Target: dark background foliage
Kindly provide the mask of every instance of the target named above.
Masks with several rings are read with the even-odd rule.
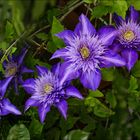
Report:
[[[59,114],[58,110],[53,107],[49,113],[48,113],[44,124],[40,124],[38,116],[37,109],[33,108],[30,109],[24,114],[24,104],[28,96],[25,92],[22,87],[19,86],[20,94],[16,96],[12,88],[8,88],[6,95],[23,113],[21,116],[8,115],[0,118],[0,140],[46,140],[92,140],[140,140],[140,70],[140,60],[135,65],[133,69],[129,72],[124,68],[117,68],[102,69],[102,81],[98,91],[91,91],[86,89],[80,84],[78,80],[73,81],[73,83],[80,91],[85,98],[82,102],[76,99],[69,99],[68,101],[69,107],[67,120],[64,120],[62,116]],[[95,27],[97,29],[104,25],[114,24],[112,17],[113,13],[115,12],[124,18],[127,14],[127,10],[131,4],[138,10],[140,10],[140,1],[132,0],[64,0],[0,0],[0,58],[1,62],[0,64],[1,78],[4,73],[2,66],[2,62],[6,59],[8,55],[19,53],[21,49],[26,45],[30,47],[24,63],[30,68],[35,69],[35,65],[42,65],[48,67],[60,61],[59,59],[49,61],[50,58],[55,51],[56,50],[65,46],[61,40],[53,35],[67,28],[73,30],[75,26],[78,22],[78,18],[81,13],[83,13],[88,16]],[[33,76],[28,74],[24,76],[25,79]]]

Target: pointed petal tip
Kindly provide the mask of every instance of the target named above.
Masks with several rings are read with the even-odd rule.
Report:
[[[56,105],[58,109],[64,118],[66,119],[67,117],[68,104],[67,103],[64,99],[63,101],[62,101]]]
[[[87,72],[83,73],[82,74],[80,78],[80,80],[84,87],[89,88],[87,89],[95,90],[99,87],[101,80],[101,74],[100,70],[97,69],[96,71],[92,71],[85,73]]]
[[[66,90],[66,94],[69,96],[77,98],[83,100],[81,99],[85,99],[83,97],[77,89],[73,86],[69,86]]]
[[[48,72],[48,69],[46,67],[37,65],[36,68],[39,76],[40,74],[40,76]]]
[[[138,53],[134,50],[123,50],[122,53],[122,55],[126,62],[126,66],[128,70],[128,71],[132,71],[131,70],[138,59]]]
[[[46,115],[50,110],[50,106],[49,106],[45,108],[45,107],[40,105],[38,108],[38,111],[41,124],[42,123],[44,123],[46,116]]]

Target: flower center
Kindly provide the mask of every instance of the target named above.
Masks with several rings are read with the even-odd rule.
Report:
[[[130,30],[126,31],[123,35],[124,39],[128,41],[132,41],[135,37],[135,35],[133,31]]]
[[[5,77],[14,76],[15,75],[17,71],[17,67],[16,64],[8,64],[6,68],[5,75]]]
[[[89,49],[84,45],[80,50],[80,53],[83,59],[85,59],[89,57],[90,53]]]
[[[53,89],[53,88],[50,84],[46,84],[44,87],[45,94],[46,93],[50,93]]]

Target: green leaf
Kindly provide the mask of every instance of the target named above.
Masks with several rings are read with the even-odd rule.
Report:
[[[109,6],[113,6],[114,2],[114,0],[100,0],[100,5]]]
[[[34,6],[32,10],[32,17],[35,21],[36,20],[42,15],[45,10],[46,5],[47,1],[45,0],[39,1],[41,0],[35,0]]]
[[[46,135],[45,138],[45,140],[60,140],[60,133],[61,135],[60,131],[61,132],[59,128],[55,127],[53,127],[47,131],[45,135]],[[40,139],[39,138],[39,140],[40,140]]]
[[[108,117],[115,114],[113,111],[101,103],[99,104],[97,104],[94,108],[94,114],[100,117]]]
[[[28,130],[25,126],[24,124],[17,124],[13,126],[10,130],[8,135],[7,140],[30,140],[30,135]]]
[[[136,77],[140,77],[140,61],[137,61],[135,65],[134,66],[131,71],[132,75]]]
[[[11,7],[12,11],[12,22],[16,31],[18,35],[21,35],[21,32],[22,34],[25,28],[24,27],[23,20],[22,22],[23,18],[25,11],[24,12],[25,8],[24,9],[23,4],[20,2],[22,1],[16,0],[12,1],[14,0],[9,0],[8,2]]]
[[[12,39],[14,36],[15,32],[13,24],[8,21],[7,21],[5,29],[5,38],[8,39]]]
[[[54,43],[56,46],[56,48],[60,48],[64,47],[64,44],[62,40],[61,40],[57,37],[54,35],[64,30],[63,24],[62,26],[59,20],[58,21],[56,17],[53,17],[52,29],[51,30],[52,39]],[[52,47],[53,47],[53,46],[52,45]]]
[[[138,0],[127,0],[127,2],[129,6],[133,5],[136,10],[140,10],[140,6],[138,5],[140,5],[140,1]]]
[[[92,11],[92,12],[91,16],[92,14],[91,19],[94,18],[99,18],[103,16],[104,16],[109,13],[109,7],[107,6],[101,5],[97,5],[99,6],[94,7]]]
[[[76,122],[79,118],[80,117],[73,117],[69,116],[66,122],[64,119],[61,119],[60,122],[60,126],[62,129],[63,131],[63,129],[67,130],[72,129],[72,128]]]
[[[127,2],[124,0],[115,0],[113,5],[112,6],[112,12],[114,12],[118,14],[118,15],[123,17],[124,18],[125,18],[127,9],[128,9]]]
[[[138,87],[137,79],[135,77],[131,76],[129,83],[129,89],[127,90],[132,91],[133,91],[137,89]]]
[[[4,41],[3,41],[1,42],[0,43],[0,47],[4,52],[8,47],[8,43]]]
[[[140,137],[140,132],[139,134],[140,130],[140,120],[136,120],[133,122],[133,126],[135,134],[139,139]]]
[[[54,42],[52,41],[48,41],[47,46],[48,53],[49,52],[54,53],[57,49],[57,48]]]
[[[73,130],[69,132],[64,138],[64,140],[88,140],[89,133],[84,131],[78,130]]]
[[[39,33],[35,35],[37,36],[36,37],[42,40],[43,41],[47,41],[48,39],[48,35],[45,33]]]
[[[92,97],[103,97],[105,95],[103,93],[98,90],[95,91],[89,90],[89,95]]]
[[[92,108],[93,107],[94,107],[98,104],[100,104],[100,101],[98,99],[88,96],[85,100],[85,105],[86,105]]]
[[[128,100],[128,105],[130,109],[131,107],[131,109],[140,111],[140,107],[139,100],[138,101],[137,97],[129,97]]]
[[[113,81],[114,79],[115,69],[113,68],[103,68],[102,70],[101,68],[102,75],[102,79],[106,81]]]
[[[108,102],[109,102],[113,109],[114,107],[115,109],[117,102],[115,95],[112,93],[110,92],[106,94],[106,98]]]
[[[29,128],[30,132],[32,138],[40,137],[43,127],[43,126],[38,120],[34,119],[33,119],[31,123]]]
[[[89,4],[94,3],[94,0],[82,0],[86,3]]]

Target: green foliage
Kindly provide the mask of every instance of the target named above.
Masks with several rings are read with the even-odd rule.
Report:
[[[108,14],[109,13],[109,9],[110,7],[109,6],[99,5],[94,8],[93,9],[92,14],[92,18],[99,18]]]
[[[29,129],[31,137],[33,138],[31,139],[37,139],[38,138],[39,139],[41,135],[43,127],[43,125],[38,121],[40,120],[33,119],[31,122]]]
[[[10,130],[8,135],[7,140],[30,140],[30,135],[28,129],[26,128],[24,124],[20,124],[18,125],[14,125]]]
[[[93,97],[103,97],[104,96],[103,93],[98,90],[94,91],[90,90],[89,93],[90,96]]]
[[[125,18],[127,9],[128,9],[127,2],[124,0],[119,1],[121,0],[115,0],[112,6],[112,12],[116,12],[116,13],[124,18]]]
[[[116,96],[111,92],[110,92],[106,94],[106,100],[108,101],[112,108],[115,108],[117,104]]]
[[[79,130],[73,130],[69,132],[69,134],[64,137],[64,140],[88,140],[89,133]]]
[[[140,10],[139,4],[140,6],[140,1],[136,0],[138,1],[134,0],[126,0],[129,6],[132,5],[134,6],[136,10]]]
[[[7,23],[5,27],[5,37],[8,41],[9,40],[13,39],[15,34],[15,30],[13,24],[8,21],[7,22]]]
[[[39,18],[42,14],[44,12],[47,1],[45,0],[39,1],[41,0],[35,0],[34,6],[32,10],[32,16],[33,20],[35,20]]]
[[[131,76],[129,84],[129,89],[127,90],[131,91],[135,91],[138,87],[137,79],[135,77]]]
[[[55,35],[60,32],[64,30],[63,24],[62,26],[60,22],[60,21],[55,18],[57,17],[53,17],[53,20],[51,32],[53,43],[57,46],[55,47],[60,48],[64,46],[63,42],[61,41],[63,40],[61,40],[57,37]]]
[[[108,81],[113,81],[115,72],[115,69],[113,68],[104,68],[100,71],[102,72],[102,76],[103,80]]]
[[[140,137],[140,132],[139,134],[140,130],[140,120],[135,120],[133,123],[134,130],[135,134],[139,139]]]
[[[43,41],[49,40],[48,39],[48,35],[44,33],[39,33],[35,35],[37,36],[36,37],[42,40]]]
[[[100,91],[96,91],[91,94],[91,91],[88,97],[86,97],[85,101],[85,105],[87,105],[90,112],[94,112],[94,114],[100,117],[107,117],[114,114],[114,112],[103,104],[101,101],[96,98],[93,97],[104,97],[103,96],[103,95]],[[95,96],[94,95],[95,92]]]
[[[109,13],[114,13],[114,12],[123,17],[124,18],[125,18],[126,12],[128,8],[128,5],[126,1],[124,0],[109,0],[111,1],[107,0],[100,0],[97,6],[94,7],[92,11],[92,17],[95,18],[99,18],[108,14]]]
[[[137,61],[133,68],[132,69],[132,75],[136,77],[140,77],[140,61]]]
[[[12,1],[14,0],[9,0],[9,5],[11,6],[12,12],[12,21],[14,26],[16,30],[16,32],[18,35],[22,35],[21,34],[24,30],[25,29],[24,26],[23,21],[22,23],[24,12],[24,8],[21,2],[22,1],[16,0]]]

